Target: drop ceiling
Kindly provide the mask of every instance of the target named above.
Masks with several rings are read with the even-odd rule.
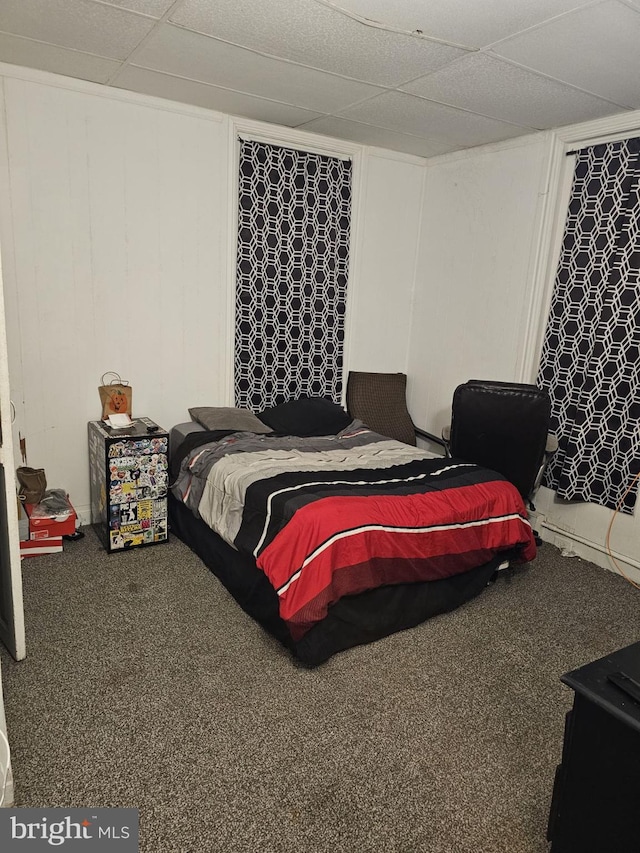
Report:
[[[109,0],[0,0],[0,60],[241,116],[426,157],[640,108],[640,0]]]

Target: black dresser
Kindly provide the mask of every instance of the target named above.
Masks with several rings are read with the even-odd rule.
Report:
[[[608,680],[610,674],[622,672],[640,683],[640,641],[564,675],[561,680],[575,691],[573,708],[566,716],[562,762],[557,768],[548,827],[548,840],[552,842],[551,853],[640,853],[640,704]]]

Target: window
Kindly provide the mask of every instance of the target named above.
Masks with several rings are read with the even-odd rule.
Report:
[[[552,397],[552,428],[559,439],[559,449],[548,468],[544,482],[564,499],[594,502],[615,509],[640,468],[640,195],[640,138],[589,147],[577,152],[571,197],[538,376],[538,384],[547,389]],[[632,492],[627,495],[621,509],[629,514],[634,509],[636,495]]]
[[[349,249],[351,194],[351,161],[244,139],[240,149],[234,376],[236,405],[256,410],[302,396],[327,396],[339,403],[342,391],[342,369]]]

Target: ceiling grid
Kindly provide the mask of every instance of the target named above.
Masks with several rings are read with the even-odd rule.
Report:
[[[159,0],[2,0],[0,7],[0,60],[252,119],[427,157],[640,109],[640,0],[530,0],[526,4],[505,0],[355,0]]]

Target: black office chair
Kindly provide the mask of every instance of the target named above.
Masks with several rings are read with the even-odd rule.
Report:
[[[551,402],[548,393],[534,385],[480,380],[471,380],[456,388],[453,395],[450,431],[443,431],[443,436],[448,442],[450,455],[470,461],[500,473],[516,486],[525,501],[533,508],[533,497],[540,484],[546,465],[558,446],[555,436],[549,433],[551,408]]]
[[[406,406],[406,374],[350,372],[347,383],[347,408],[352,417],[360,419],[374,431],[415,446],[417,436],[439,445],[447,456],[453,456],[499,472],[515,485],[524,499],[533,508],[532,499],[541,481],[546,464],[557,448],[556,438],[549,434],[550,400],[547,393],[533,385],[477,380],[472,380],[456,388],[453,396],[451,424],[444,429],[441,438],[414,426]]]

